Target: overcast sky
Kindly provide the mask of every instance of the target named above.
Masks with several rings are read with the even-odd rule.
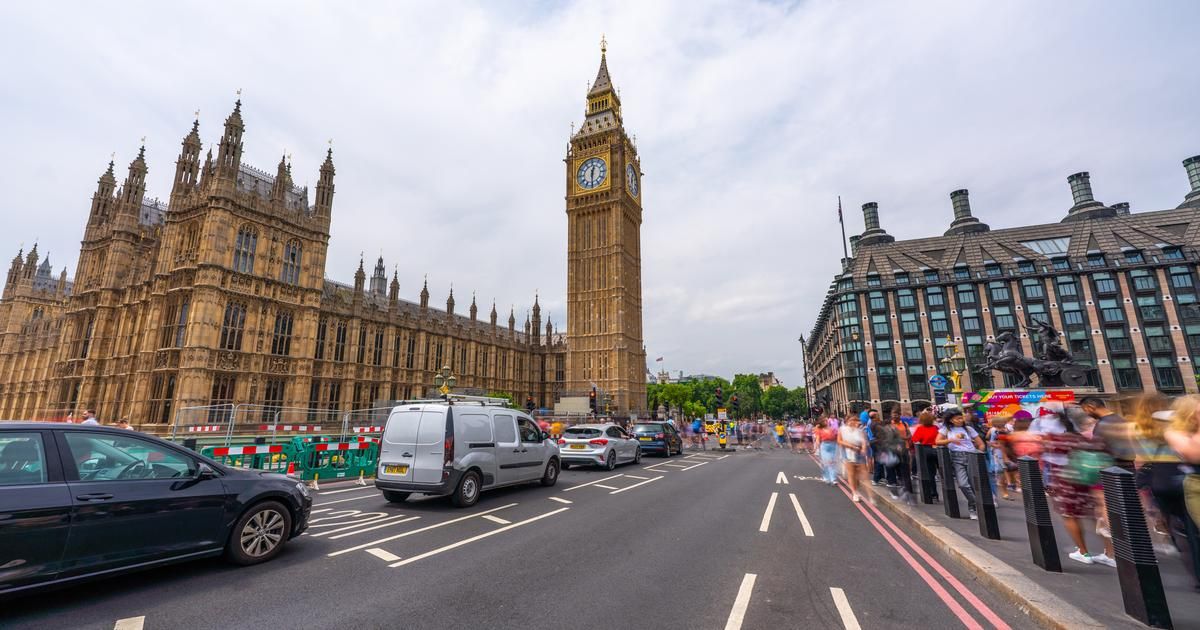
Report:
[[[475,290],[484,314],[495,298],[504,320],[511,305],[522,322],[536,290],[552,320],[563,323],[566,279],[563,159],[571,126],[582,121],[587,85],[597,71],[601,33],[608,37],[610,74],[621,92],[626,126],[637,138],[644,174],[643,274],[646,342],[651,367],[716,374],[774,370],[789,386],[801,383],[799,335],[808,333],[841,254],[835,200],[842,195],[849,234],[862,232],[861,203],[877,200],[883,227],[900,239],[940,234],[952,219],[949,191],[969,187],[975,214],[994,228],[1058,220],[1072,203],[1065,176],[1086,169],[1101,202],[1130,201],[1134,212],[1175,207],[1188,189],[1181,159],[1200,153],[1199,2],[1128,2],[582,2],[270,3],[206,2],[11,2],[0,4],[0,185],[4,222],[0,260],[33,243],[73,276],[91,194],[113,151],[120,179],[146,135],[149,194],[167,198],[180,143],[198,108],[205,147],[214,145],[240,87],[246,127],[244,161],[273,173],[282,152],[292,153],[296,183],[314,185],[327,140],[332,138],[337,174],[327,277],[350,283],[361,252],[398,266],[402,296],[414,300],[427,273],[434,304],[443,304],[451,282],[463,312]]]

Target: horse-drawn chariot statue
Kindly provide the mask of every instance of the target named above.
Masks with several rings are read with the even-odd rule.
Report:
[[[1013,331],[1004,331],[997,335],[993,341],[988,341],[984,347],[987,358],[983,368],[1014,375],[1020,379],[1013,387],[1025,388],[1031,385],[1033,375],[1037,374],[1039,387],[1078,387],[1086,384],[1089,367],[1076,363],[1072,354],[1061,342],[1061,333],[1046,321],[1031,319],[1038,342],[1035,347],[1036,357],[1025,357],[1022,351],[1020,339]]]

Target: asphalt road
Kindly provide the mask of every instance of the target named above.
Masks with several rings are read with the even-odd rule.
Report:
[[[1019,610],[988,592],[938,552],[921,550],[918,541],[871,506],[852,503],[845,491],[820,483],[818,466],[808,456],[786,452],[689,453],[682,457],[644,459],[641,465],[564,471],[556,487],[529,486],[486,493],[474,508],[459,511],[443,499],[414,499],[402,505],[389,505],[374,488],[326,485],[316,497],[312,527],[271,563],[239,569],[213,559],[109,579],[0,604],[0,628],[137,628],[139,616],[145,629],[274,627],[297,628],[688,628],[985,628],[1028,627],[1032,624]]]

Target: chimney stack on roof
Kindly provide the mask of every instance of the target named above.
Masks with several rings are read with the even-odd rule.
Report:
[[[1067,181],[1070,185],[1074,204],[1069,210],[1067,216],[1063,221],[1085,220],[1104,218],[1110,218],[1117,215],[1114,210],[1095,200],[1093,194],[1090,182],[1090,176],[1088,172],[1080,172],[1069,176]]]
[[[1130,202],[1118,202],[1120,203],[1115,203],[1110,206],[1119,216],[1128,216],[1130,213]]]
[[[1190,189],[1186,196],[1182,206],[1200,205],[1200,154],[1186,159],[1182,162],[1185,168],[1189,179]]]
[[[969,199],[968,189],[959,189],[950,193],[954,214],[954,218],[949,230],[945,231],[946,236],[989,231],[990,227],[972,216]]]
[[[877,244],[894,242],[895,239],[880,227],[878,211],[878,205],[875,201],[863,204],[862,208],[864,219],[866,229],[857,241],[858,245],[866,246]]]

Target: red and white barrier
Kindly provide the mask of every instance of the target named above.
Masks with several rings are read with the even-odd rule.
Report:
[[[355,439],[359,442],[365,442],[377,444],[381,442],[381,439],[377,437],[360,436]]]
[[[187,433],[208,433],[224,431],[225,427],[218,425],[194,425],[185,427]]]
[[[369,427],[355,427],[351,430],[355,433],[379,433],[383,431],[385,427],[379,426],[373,426]]]
[[[313,451],[350,450],[361,450],[369,448],[374,443],[363,441],[361,442],[337,443],[319,443],[313,444]]]
[[[270,424],[266,425],[260,425],[258,428],[259,431],[269,431],[276,432],[280,431],[293,432],[314,432],[321,431],[321,425],[289,425]]]
[[[212,452],[214,456],[243,455],[251,455],[260,454],[279,453],[283,452],[283,445],[252,445],[250,446],[220,447],[214,448]]]

